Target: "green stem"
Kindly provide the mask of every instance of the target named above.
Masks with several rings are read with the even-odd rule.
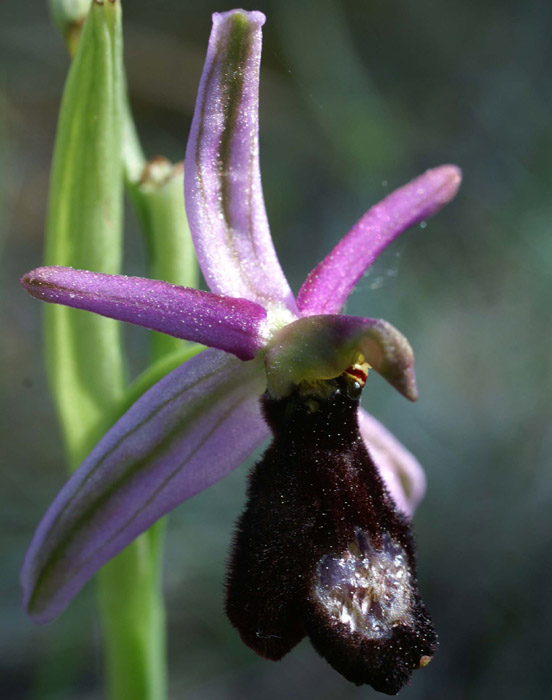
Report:
[[[98,587],[98,599],[104,638],[104,660],[107,678],[108,696],[111,700],[163,700],[167,695],[166,624],[162,586],[162,553],[166,520],[161,520],[102,568],[97,577]],[[204,348],[200,345],[188,344],[184,349],[163,358],[149,367],[130,386],[114,412],[105,422],[105,430],[114,423],[135,401],[161,378]]]
[[[162,582],[162,556],[165,521],[159,521],[101,569],[97,576],[98,590],[98,602],[104,639],[103,652],[108,697],[112,700],[164,700],[167,696],[166,621]],[[122,92],[122,149],[123,169],[127,187],[130,183],[129,173],[137,178],[146,164],[130,112],[123,75]],[[164,367],[151,367],[129,387],[106,424],[106,430],[163,374]]]
[[[162,585],[162,559],[165,525],[165,520],[157,523],[99,572],[99,603],[104,633],[104,651],[109,697],[113,700],[163,700],[167,695],[166,624]],[[150,276],[181,284],[192,284],[198,280],[189,271],[197,269],[184,210],[181,168],[174,168],[161,158],[147,165],[132,117],[125,86],[123,86],[123,129],[122,148],[125,183],[131,199],[137,209],[148,246]],[[153,364],[129,387],[110,422],[127,410],[149,387],[170,371],[200,351],[203,347],[153,333]]]
[[[164,529],[164,521],[160,521],[107,564],[98,574],[100,607],[104,634],[104,655],[106,664],[108,695],[113,700],[162,700],[167,694],[166,640],[165,635],[165,614],[161,580],[161,566],[160,555]]]
[[[159,522],[101,570],[99,576],[99,600],[105,639],[104,652],[107,671],[107,683],[111,700],[125,700],[129,698],[140,700],[161,700],[167,696],[166,625],[161,577],[165,524],[164,520]],[[182,168],[175,168],[163,159],[156,159],[147,165],[134,124],[125,88],[123,92],[123,163],[126,187],[138,213],[147,242],[151,277],[189,286],[197,286],[198,273],[184,209]],[[117,410],[120,415],[152,385],[171,370],[201,351],[201,346],[186,343],[158,334],[152,334],[153,363],[128,389]]]

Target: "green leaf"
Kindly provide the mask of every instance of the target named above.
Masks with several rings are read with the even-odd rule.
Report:
[[[63,97],[54,152],[46,238],[46,264],[69,266],[111,273],[120,272],[122,249],[122,51],[121,10],[119,2],[92,2],[68,77]],[[76,468],[98,437],[97,429],[106,413],[121,400],[124,388],[124,365],[119,323],[69,308],[51,306],[46,309],[46,336],[48,373],[63,430],[71,467]]]

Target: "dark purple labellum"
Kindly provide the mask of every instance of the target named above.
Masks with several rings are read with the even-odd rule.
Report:
[[[395,694],[408,682],[412,671],[428,664],[438,647],[435,632],[418,592],[414,545],[409,522],[394,506],[359,434],[357,415],[361,385],[352,375],[343,374],[338,379],[312,386],[301,386],[289,397],[277,400],[265,395],[262,400],[265,417],[274,434],[274,441],[250,476],[248,504],[238,523],[227,582],[226,613],[246,644],[263,657],[277,661],[293,648],[307,634],[316,650],[343,676],[357,685],[368,684],[380,692]]]

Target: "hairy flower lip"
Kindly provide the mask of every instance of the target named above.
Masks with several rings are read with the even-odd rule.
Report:
[[[340,673],[354,684],[369,684],[379,691],[394,695],[407,682],[422,656],[436,651],[436,636],[418,592],[415,570],[415,550],[410,526],[389,496],[360,435],[357,414],[360,396],[349,393],[349,380],[343,375],[327,383],[329,391],[296,391],[289,397],[262,396],[263,413],[275,438],[250,474],[247,505],[236,528],[226,584],[226,613],[246,644],[264,658],[279,660],[307,634],[315,649]]]
[[[432,214],[456,194],[461,171],[449,164],[428,171],[373,206],[310,274],[294,300],[279,265],[270,236],[261,186],[258,151],[258,84],[263,14],[237,10],[216,15],[192,126],[185,165],[186,206],[200,266],[212,292],[202,292],[161,282],[61,268],[39,268],[41,286],[31,272],[21,280],[28,293],[41,299],[90,310],[168,333],[178,328],[177,336],[214,346],[220,350],[206,350],[172,372],[146,392],[108,432],[64,487],[37,529],[21,575],[27,611],[36,622],[47,622],[60,613],[92,574],[164,513],[229,473],[266,437],[268,428],[261,419],[258,398],[266,386],[265,355],[267,345],[288,326],[322,316],[332,324],[356,282],[383,249],[413,223]],[[376,463],[400,509],[409,517],[424,490],[419,464],[373,419],[363,420],[361,411],[361,434],[378,444]],[[379,366],[380,372],[407,395],[414,376],[408,377],[409,361]],[[76,287],[59,292],[59,276],[70,276]],[[94,309],[86,293],[96,280]],[[87,518],[91,504],[97,504],[92,525]],[[402,489],[401,477],[415,483],[409,490]],[[220,349],[250,362],[241,362],[224,356]],[[197,387],[204,387],[205,403],[196,396]],[[182,449],[189,450],[189,460],[182,462]],[[58,543],[63,542],[63,556],[59,557]],[[355,319],[361,325],[375,319]],[[237,103],[228,108],[229,95]],[[94,480],[104,466],[107,471]],[[113,304],[122,314],[114,315]]]

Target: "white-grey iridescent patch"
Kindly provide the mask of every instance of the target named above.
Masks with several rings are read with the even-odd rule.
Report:
[[[315,596],[331,617],[347,627],[351,632],[358,632],[372,640],[388,638],[392,633],[393,628],[400,624],[412,626],[414,622],[413,613],[413,585],[406,552],[400,544],[394,541],[388,533],[383,534],[381,547],[376,550],[367,534],[356,528],[354,540],[343,553],[324,555],[318,563]]]

